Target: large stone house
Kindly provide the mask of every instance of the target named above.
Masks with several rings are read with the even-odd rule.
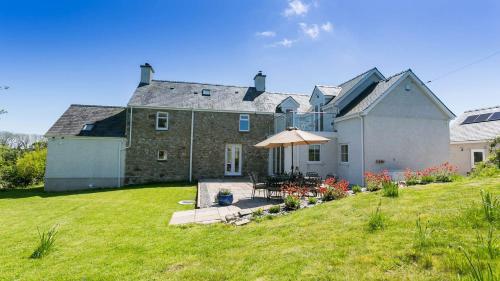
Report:
[[[457,167],[460,174],[467,174],[474,168],[477,163],[485,161],[488,157],[490,146],[490,142],[494,139],[500,136],[500,106],[493,106],[495,107],[484,108],[466,111],[457,118],[450,127],[450,162]]]
[[[72,105],[47,132],[49,143],[45,189],[51,191],[100,187],[113,187],[131,184],[170,181],[190,181],[206,178],[232,177],[245,176],[251,171],[264,175],[289,172],[291,168],[291,148],[260,149],[253,147],[256,143],[291,126],[327,137],[331,140],[327,144],[294,147],[294,165],[302,172],[315,171],[324,177],[328,174],[338,175],[354,184],[363,184],[363,172],[387,169],[396,173],[406,168],[422,168],[448,161],[449,120],[455,116],[420,80],[410,69],[387,78],[375,67],[337,86],[316,85],[311,94],[274,93],[266,91],[266,76],[260,72],[254,76],[254,85],[250,87],[171,81],[153,80],[154,69],[147,63],[141,67],[141,80],[126,107]]]

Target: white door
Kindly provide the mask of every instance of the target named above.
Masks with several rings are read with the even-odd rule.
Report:
[[[233,176],[237,176],[241,175],[242,159],[242,152],[241,145],[239,144],[227,144],[225,150],[225,175]]]

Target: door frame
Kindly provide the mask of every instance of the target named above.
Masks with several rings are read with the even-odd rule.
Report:
[[[470,158],[471,156],[471,168],[474,168],[476,163],[474,161],[474,153],[477,152],[481,152],[483,156],[483,160],[482,162],[486,161],[485,160],[486,154],[486,150],[484,149],[471,149]]]
[[[227,176],[241,176],[242,174],[243,159],[242,158],[242,145],[240,144],[227,144],[226,143],[224,152],[225,156],[224,169],[224,175]],[[227,153],[228,149],[230,146],[232,151],[231,156],[231,171],[227,172],[228,157]],[[235,167],[235,163],[236,155],[235,151],[238,146],[239,150],[239,171],[235,171],[234,169]]]

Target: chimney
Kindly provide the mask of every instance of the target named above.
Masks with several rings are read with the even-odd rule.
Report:
[[[148,63],[143,64],[145,65],[140,65],[141,71],[141,75],[140,84],[143,85],[147,85],[151,83],[152,78],[154,71],[153,67]]]
[[[254,83],[256,90],[256,91],[260,92],[264,92],[265,90],[265,83],[266,75],[263,75],[261,70],[255,75],[254,79]]]

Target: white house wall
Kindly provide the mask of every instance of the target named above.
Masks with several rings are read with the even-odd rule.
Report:
[[[340,151],[339,148],[341,144],[349,144],[349,163],[340,163],[338,159],[338,170],[337,174],[340,178],[348,180],[350,184],[362,185],[363,177],[362,163],[361,140],[362,136],[361,131],[361,122],[359,117],[336,122],[336,126],[338,139],[337,144],[337,151]]]
[[[83,138],[57,138],[48,140],[47,169],[46,167],[45,191],[52,191],[77,190],[92,188],[121,186],[123,180],[125,167],[125,149],[125,139],[119,138],[102,138],[87,137]]]
[[[324,180],[328,174],[337,175],[337,143],[336,138],[325,136],[326,137],[332,139],[328,142],[320,145],[320,162],[308,162],[309,152],[309,145],[304,145],[297,147],[298,157],[299,162],[297,162],[300,171],[304,174],[308,172],[317,172]],[[317,131],[313,133],[320,135]]]
[[[452,143],[450,146],[450,163],[458,168],[458,173],[465,175],[471,171],[472,167],[472,155],[471,151],[474,149],[479,150],[484,150],[485,154],[484,156],[486,160],[489,155],[489,146],[488,142],[477,142],[473,143]]]
[[[440,164],[449,160],[449,121],[447,115],[437,107],[434,103],[411,78],[407,78],[383,98],[364,118],[365,138],[364,148],[365,152],[365,171],[379,171],[385,169],[396,171],[401,171],[406,168],[415,169],[421,169]],[[406,87],[412,90],[407,91]]]

